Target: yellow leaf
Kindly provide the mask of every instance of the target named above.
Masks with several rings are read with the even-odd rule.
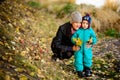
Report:
[[[4,60],[8,60],[8,57],[6,56],[2,56],[3,61]]]
[[[37,71],[38,75],[37,73],[38,77],[45,78],[45,77],[42,73],[40,69],[37,69]]]
[[[7,80],[11,80],[9,75],[5,75],[4,79]]]
[[[45,38],[41,38],[41,42],[45,42],[47,40]]]
[[[20,21],[23,26],[25,24],[25,20],[23,19],[20,20]]]
[[[0,45],[4,45],[4,43],[0,41]]]
[[[41,70],[39,69],[37,69],[37,73],[40,74],[41,74]]]
[[[33,76],[36,74],[33,72],[31,72],[30,75]]]
[[[16,32],[19,32],[19,29],[21,28],[17,27],[16,30]]]
[[[20,80],[28,80],[28,79],[25,75],[21,75],[19,79]]]
[[[12,57],[9,57],[8,62],[11,62],[13,60]]]
[[[62,72],[65,77],[67,75],[64,70]]]
[[[75,43],[75,45],[80,46],[82,45],[82,40],[79,38],[73,38],[73,40]]]
[[[25,56],[27,52],[26,51],[22,51],[20,54],[21,56]]]
[[[25,70],[21,68],[16,68],[15,71],[19,72],[23,72]]]

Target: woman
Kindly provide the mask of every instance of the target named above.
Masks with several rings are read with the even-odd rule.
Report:
[[[57,32],[55,37],[53,39],[51,45],[52,52],[54,53],[52,56],[52,60],[55,61],[57,60],[58,57],[60,60],[67,59],[71,58],[74,53],[74,51],[80,50],[79,49],[79,47],[74,45],[71,41],[71,37],[74,32],[80,28],[82,20],[82,16],[81,15],[78,11],[75,11],[71,13],[71,18],[70,22],[68,22],[60,26]]]

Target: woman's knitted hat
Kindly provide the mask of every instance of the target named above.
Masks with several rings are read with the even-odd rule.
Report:
[[[77,23],[81,23],[82,22],[82,18],[81,14],[77,11],[75,11],[71,13],[71,18],[70,23],[77,22]]]

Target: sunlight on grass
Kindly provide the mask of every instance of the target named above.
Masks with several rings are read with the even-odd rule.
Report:
[[[104,7],[104,8],[108,9],[108,8],[113,10],[116,11],[119,5],[119,1],[115,0],[106,0]]]

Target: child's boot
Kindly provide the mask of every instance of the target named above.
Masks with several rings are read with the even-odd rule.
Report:
[[[81,77],[79,78],[84,77],[85,77],[84,73],[81,71],[77,71],[78,77]]]
[[[92,76],[92,72],[90,68],[86,67],[85,68],[85,76],[88,77]]]

